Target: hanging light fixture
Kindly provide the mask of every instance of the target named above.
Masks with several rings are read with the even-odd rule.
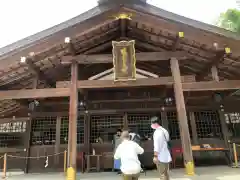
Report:
[[[163,105],[161,108],[162,111],[165,111],[165,107]]]
[[[38,102],[40,101],[35,100],[29,103],[29,110],[34,111],[36,107],[38,107],[40,103]]]
[[[224,111],[224,107],[221,103],[220,107],[220,111]]]

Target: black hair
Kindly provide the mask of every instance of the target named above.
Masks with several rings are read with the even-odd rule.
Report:
[[[155,123],[159,124],[159,117],[155,116],[150,119],[151,123],[151,124],[155,124]]]

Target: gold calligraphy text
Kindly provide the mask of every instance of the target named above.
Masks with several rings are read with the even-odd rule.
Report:
[[[122,60],[122,67],[121,71],[124,73],[126,73],[127,69],[127,53],[126,48],[122,48],[121,50]]]

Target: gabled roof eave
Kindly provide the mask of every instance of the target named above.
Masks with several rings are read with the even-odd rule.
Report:
[[[71,19],[61,23],[57,25],[37,33],[33,35],[27,37],[21,40],[17,41],[16,42],[1,48],[0,49],[0,60],[3,59],[11,53],[16,53],[37,44],[39,40],[43,40],[48,38],[53,35],[62,31],[75,25],[83,22],[89,19],[99,15],[113,8],[114,7],[108,6],[97,6],[93,8]]]
[[[153,15],[154,16],[168,20],[173,21],[177,23],[181,23],[191,27],[205,31],[229,38],[236,40],[240,40],[240,35],[234,32],[212,25],[195,20],[176,14],[157,7],[150,4],[143,5],[139,4],[127,4],[125,7],[138,11]]]

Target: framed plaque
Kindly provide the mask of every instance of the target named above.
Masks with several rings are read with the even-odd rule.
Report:
[[[135,80],[136,78],[136,66],[135,47],[135,41],[133,40],[129,41],[118,41],[120,42],[114,41],[112,42],[113,50],[113,55],[114,77],[114,81],[122,81]]]

